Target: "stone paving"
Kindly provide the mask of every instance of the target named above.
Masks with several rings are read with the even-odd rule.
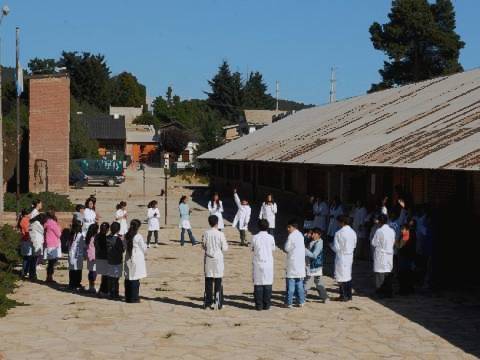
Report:
[[[225,228],[231,247],[225,258],[226,274],[224,281],[226,300],[224,309],[218,312],[202,309],[203,284],[201,247],[179,246],[176,208],[180,194],[192,192],[172,181],[169,188],[169,209],[168,226],[160,231],[161,246],[149,249],[147,256],[148,278],[141,282],[141,304],[127,304],[65,291],[63,284],[67,282],[66,260],[62,261],[55,275],[59,285],[50,288],[43,283],[22,282],[12,297],[26,305],[12,309],[5,318],[0,319],[0,359],[109,359],[305,359],[371,359],[390,358],[423,359],[453,359],[474,358],[480,355],[480,312],[478,303],[463,295],[415,296],[379,302],[368,296],[371,291],[371,273],[366,263],[356,263],[354,274],[357,293],[352,302],[322,304],[312,297],[305,308],[290,310],[281,308],[284,286],[284,254],[278,250],[275,255],[274,307],[269,312],[256,312],[252,307],[251,250],[238,246],[238,233],[230,227]],[[72,191],[71,199],[82,200],[96,189],[100,217],[106,221],[112,221],[115,203],[123,199],[127,201],[130,218],[145,219],[145,202],[158,197],[163,220],[163,202],[159,196],[163,183],[160,169],[147,168],[147,198],[143,198],[141,173],[130,171],[127,183],[118,188],[91,188]],[[206,222],[207,212],[200,204],[192,203],[194,233],[199,239]],[[324,280],[331,296],[335,296],[336,286],[329,276]],[[38,277],[45,280],[45,272],[41,271]],[[195,191],[202,193],[201,187]]]

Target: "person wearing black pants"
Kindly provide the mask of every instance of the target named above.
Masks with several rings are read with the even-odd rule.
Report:
[[[153,234],[154,239],[154,243],[155,247],[157,246],[158,242],[158,231],[156,230],[152,231],[148,231],[147,236],[147,247],[151,246],[150,245],[151,239]]]
[[[125,301],[128,303],[136,303],[140,302],[139,294],[140,286],[140,279],[145,278],[147,275],[145,260],[145,254],[147,247],[141,234],[137,233],[142,223],[139,220],[135,219],[131,221],[130,227],[125,237],[126,246],[125,267],[124,265],[125,273]]]
[[[340,298],[339,296],[340,301],[348,301],[352,300],[352,282],[351,280],[347,282],[341,282],[340,281],[339,286]]]
[[[82,270],[69,270],[69,288],[73,290],[78,290],[82,288],[81,284],[82,278]]]
[[[140,302],[139,296],[140,282],[139,280],[131,280],[125,279],[124,283],[125,289],[125,301],[128,303],[136,303]]]
[[[208,308],[212,307],[213,304],[217,304],[219,310],[223,305],[223,297],[222,278],[205,277],[205,307]]]
[[[47,275],[47,279],[50,279],[50,281],[54,281],[52,280],[55,268],[55,266],[58,261],[58,259],[50,259],[49,261],[48,259],[47,270],[46,268]]]
[[[269,310],[271,306],[272,289],[272,285],[254,285],[254,294],[255,306],[257,310]]]

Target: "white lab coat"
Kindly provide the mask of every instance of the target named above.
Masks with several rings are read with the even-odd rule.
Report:
[[[329,219],[328,230],[327,232],[328,236],[334,237],[337,231],[339,230],[340,226],[337,220],[337,217],[344,214],[343,209],[341,205],[337,205],[336,207],[331,206],[329,209]]]
[[[287,253],[286,266],[286,278],[304,278],[306,274],[305,264],[305,251],[304,238],[301,232],[295,229],[288,237],[285,246],[285,252]]]
[[[33,249],[33,254],[31,255],[41,255],[41,254],[43,250],[44,240],[45,242],[44,235],[45,231],[43,226],[41,225],[39,221],[35,221],[29,225],[29,231],[30,241],[32,245]]]
[[[352,226],[357,235],[358,238],[362,238],[362,239],[367,237],[367,232],[366,223],[368,215],[367,209],[363,206],[359,208],[358,207],[354,208],[351,214],[351,216],[353,219]]]
[[[127,215],[127,211],[122,209],[118,209],[115,214],[115,221],[119,222],[120,226],[119,236],[120,235],[125,235],[128,231],[128,225],[126,217]]]
[[[29,215],[30,219],[32,219],[39,215],[40,213],[40,211],[38,209],[34,208],[33,209]]]
[[[85,235],[89,227],[96,222],[96,213],[93,209],[87,208],[86,208],[83,215],[83,222],[82,231],[84,234]]]
[[[222,201],[220,199],[218,207],[216,202],[209,201],[208,206],[209,214],[212,215],[216,215],[218,218],[218,229],[223,229],[224,227],[223,215],[222,214],[224,210]]]
[[[377,229],[370,244],[374,247],[374,272],[379,273],[388,273],[392,271],[393,267],[393,261],[395,238],[395,231],[391,227],[385,224],[378,229]]]
[[[333,244],[330,246],[335,253],[335,278],[337,282],[346,282],[351,281],[352,277],[351,277],[353,261],[353,255],[357,241],[357,237],[355,231],[350,226],[346,225],[336,232]]]
[[[142,235],[138,234],[133,238],[133,242],[132,253],[130,257],[126,252],[124,271],[125,279],[130,280],[138,280],[147,277],[146,265],[145,260],[145,252],[147,251],[147,247],[145,243]]]
[[[316,201],[313,206],[314,220],[313,226],[314,228],[318,228],[324,231],[327,229],[327,223],[329,212],[329,208],[326,202],[324,201],[320,202]]]
[[[69,247],[68,253],[69,259],[69,270],[83,270],[83,262],[85,257],[86,249],[85,239],[83,233],[77,233],[75,237],[71,243]]]
[[[274,264],[273,253],[275,250],[275,242],[273,237],[265,231],[261,231],[252,238],[252,242],[253,262],[253,281],[254,285],[272,285],[274,276]]]
[[[224,259],[223,252],[228,251],[228,245],[224,233],[215,228],[212,228],[204,232],[202,239],[202,245],[205,251],[204,258],[204,267],[205,277],[218,278],[222,278],[224,275]]]
[[[265,219],[268,221],[270,230],[275,228],[276,217],[277,211],[277,204],[275,203],[265,203],[265,201],[262,205],[259,216],[259,219]]]
[[[158,231],[160,228],[160,213],[158,208],[149,208],[147,212],[148,226],[148,231]]]
[[[242,205],[239,197],[237,193],[234,194],[234,199],[238,209],[233,222],[232,225],[233,227],[237,227],[238,224],[238,230],[248,230],[248,225],[250,220],[251,214],[251,207],[248,205]]]

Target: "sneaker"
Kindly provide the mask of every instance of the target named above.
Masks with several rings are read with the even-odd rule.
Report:
[[[302,304],[298,304],[299,309],[300,308],[303,308],[305,305],[305,303],[300,303]]]
[[[147,244],[147,248],[150,248],[150,244]]]
[[[159,246],[156,244],[155,243],[154,248],[157,248]]]
[[[293,305],[284,305],[285,308],[290,309],[294,309]]]

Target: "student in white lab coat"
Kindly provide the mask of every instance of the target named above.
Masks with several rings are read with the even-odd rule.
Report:
[[[83,286],[81,285],[83,264],[86,253],[86,249],[85,240],[80,222],[76,221],[72,223],[71,232],[71,237],[69,243],[68,249],[69,277],[69,290],[76,291],[83,290]]]
[[[358,245],[357,246],[356,257],[363,259],[368,259],[369,255],[370,243],[368,240],[367,225],[368,216],[368,212],[362,201],[358,200],[352,210],[350,215],[352,219],[352,229],[356,232],[357,236]]]
[[[285,303],[286,307],[291,308],[293,307],[293,300],[295,294],[296,296],[299,307],[303,307],[305,300],[304,279],[306,274],[305,263],[305,250],[304,237],[298,229],[298,223],[295,219],[288,222],[287,230],[289,234],[284,249],[287,254],[286,273],[286,294]]]
[[[268,234],[269,222],[265,219],[259,219],[258,224],[260,232],[252,238],[253,266],[253,274],[254,292],[255,306],[257,310],[269,310],[271,306],[272,289],[274,274],[274,264],[273,253],[275,250],[275,242],[272,235]]]
[[[120,231],[118,235],[123,236],[127,233],[128,229],[127,215],[127,211],[126,206],[127,208],[127,204],[125,201],[121,201],[116,207],[115,218],[114,220],[120,224]]]
[[[213,215],[217,216],[218,220],[218,229],[219,231],[223,231],[224,227],[223,214],[224,210],[222,201],[220,199],[219,194],[215,192],[212,197],[208,204],[209,215]]]
[[[241,200],[235,188],[234,193],[234,200],[236,204],[238,209],[232,224],[233,227],[238,227],[241,242],[240,246],[248,246],[246,239],[246,232],[248,231],[248,227],[251,215],[251,208],[248,203],[245,199]]]
[[[150,247],[151,237],[154,236],[154,246],[156,249],[158,242],[158,235],[160,227],[160,212],[158,208],[158,204],[156,200],[152,200],[148,205],[147,216],[148,226],[147,243],[147,247]]]
[[[314,216],[313,227],[320,229],[324,234],[327,230],[327,222],[329,213],[329,209],[328,205],[323,196],[319,196],[321,197],[318,197],[313,205],[313,212]]]
[[[224,259],[223,252],[228,251],[228,245],[224,234],[218,230],[218,217],[215,215],[210,215],[208,221],[211,228],[204,232],[202,239],[202,246],[204,250],[205,295],[204,306],[211,309],[221,309],[223,306],[223,290],[222,279],[224,275]]]
[[[327,237],[331,243],[336,233],[339,229],[340,227],[338,222],[337,221],[338,216],[340,216],[344,215],[343,207],[338,197],[335,197],[330,206],[329,211],[329,221],[327,233]]]
[[[337,219],[340,229],[335,234],[333,244],[330,245],[335,254],[335,280],[339,283],[340,291],[340,295],[337,301],[348,301],[352,300],[352,274],[353,256],[357,241],[357,237],[355,232],[348,224],[348,218],[341,214]]]
[[[271,236],[272,235],[274,234],[276,219],[276,215],[278,210],[277,205],[274,201],[272,194],[268,194],[265,199],[265,200],[262,205],[259,216],[259,219],[265,219],[267,220],[269,225],[268,232]]]
[[[95,209],[95,203],[94,199],[90,198],[86,199],[85,208],[83,215],[83,222],[82,231],[84,235],[85,235],[90,225],[91,225],[96,222],[97,222],[97,215]]]
[[[141,223],[138,219],[132,219],[129,229],[125,235],[126,251],[124,268],[125,278],[124,284],[125,288],[125,301],[128,303],[139,303],[140,301],[139,295],[140,279],[147,277],[145,258],[145,252],[147,251],[147,247],[145,243],[142,235],[138,233]]]
[[[30,219],[32,219],[39,215],[42,209],[43,205],[42,201],[38,199],[37,199],[33,201],[32,204],[30,215]]]
[[[386,297],[392,297],[393,293],[392,288],[392,278],[393,260],[395,240],[396,239],[395,232],[387,223],[388,219],[385,214],[380,214],[378,219],[380,227],[376,231],[373,237],[371,244],[374,249],[374,264],[373,262],[375,277],[376,291],[379,296]]]

